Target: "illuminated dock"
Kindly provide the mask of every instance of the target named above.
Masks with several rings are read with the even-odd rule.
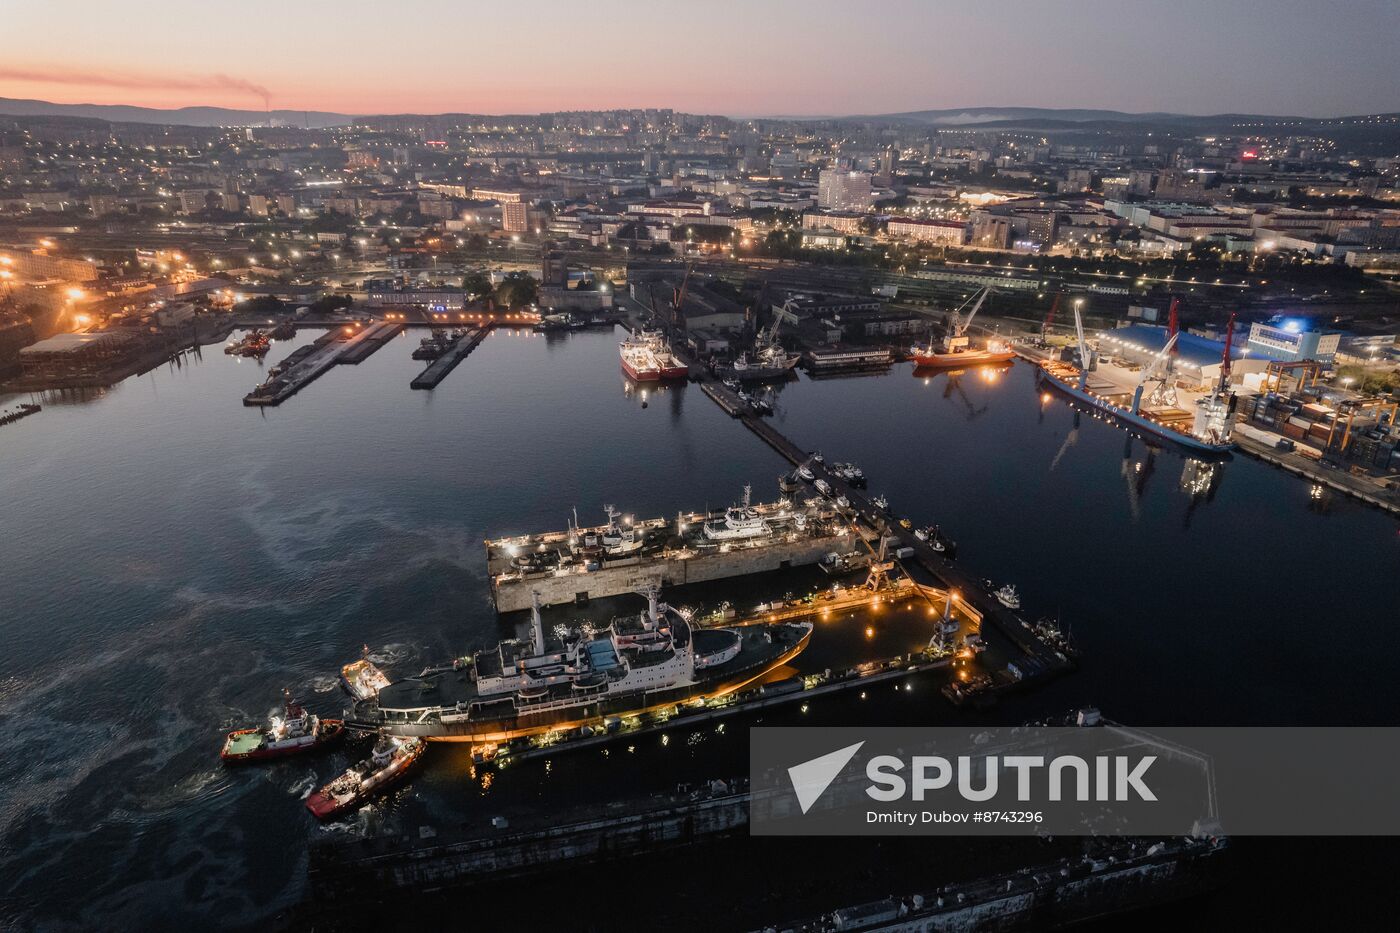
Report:
[[[481,343],[494,327],[493,323],[488,321],[466,332],[435,360],[426,367],[423,372],[412,380],[410,384],[411,388],[417,390],[432,390],[464,359]]]
[[[312,343],[295,351],[281,364],[283,370],[245,396],[243,401],[246,406],[277,406],[340,363],[358,364],[383,346],[403,329],[404,324],[381,322],[365,326],[353,324],[335,328]]]

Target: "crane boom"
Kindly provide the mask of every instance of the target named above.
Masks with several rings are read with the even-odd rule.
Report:
[[[1074,308],[1075,327],[1080,359],[1080,367],[1079,390],[1085,390],[1087,382],[1087,374],[1090,363],[1089,351],[1086,343],[1080,310],[1076,301]]]
[[[985,286],[976,297],[974,304],[966,319],[962,321],[960,315],[955,316],[953,326],[953,336],[962,337],[975,317],[986,298],[991,292],[991,286]]]
[[[1135,415],[1139,412],[1146,383],[1152,379],[1158,378],[1155,374],[1159,368],[1165,365],[1174,349],[1181,333],[1177,332],[1171,335],[1163,349],[1156,354],[1145,368],[1141,377],[1134,391],[1131,410]]]

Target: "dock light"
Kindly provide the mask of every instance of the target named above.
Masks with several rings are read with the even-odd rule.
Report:
[[[66,290],[66,295],[69,300],[78,300],[85,297],[85,293],[82,289],[74,287]]]
[[[867,639],[873,638],[875,631],[873,626],[866,626],[865,632]]]

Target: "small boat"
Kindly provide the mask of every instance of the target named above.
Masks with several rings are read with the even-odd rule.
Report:
[[[346,731],[343,721],[338,719],[322,719],[310,714],[286,693],[284,716],[274,716],[268,726],[236,730],[228,733],[219,757],[224,763],[231,764],[280,758],[327,748],[344,739]]]
[[[831,486],[824,480],[816,480],[815,487],[823,496],[830,495],[831,491]]]
[[[812,461],[818,464],[824,463],[824,459],[822,454],[818,451],[812,453],[811,457]]]
[[[922,542],[928,544],[930,548],[936,552],[943,552],[945,549],[941,534],[936,526],[928,526],[918,529],[914,533],[915,537]]]
[[[887,511],[889,508],[889,503],[886,497],[882,494],[877,496],[872,500],[872,504],[877,508],[883,511]]]
[[[427,744],[422,739],[381,736],[369,758],[360,762],[309,796],[306,801],[307,808],[314,816],[323,821],[335,819],[386,791],[403,779],[421,759]]]
[[[836,499],[836,503],[840,508],[845,509],[850,507],[850,502],[846,496],[842,495]]]
[[[912,528],[912,522],[907,517],[899,519],[899,524],[903,529],[908,530]]]
[[[1007,584],[993,591],[993,596],[1006,608],[1014,610],[1019,609],[1021,605],[1021,601],[1016,589],[1013,585]]]
[[[815,476],[812,470],[808,467],[804,465],[797,470],[798,475],[804,482],[811,482],[814,480]]]
[[[362,650],[362,658],[343,667],[341,671],[340,682],[343,688],[357,701],[374,698],[382,688],[389,685],[390,680],[369,658],[369,649],[366,644]]]

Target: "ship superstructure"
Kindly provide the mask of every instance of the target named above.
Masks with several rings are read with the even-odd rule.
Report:
[[[576,515],[565,530],[486,541],[487,565],[497,609],[504,612],[528,609],[537,591],[546,607],[632,592],[645,584],[679,585],[820,562],[827,553],[848,551],[855,543],[855,528],[827,501],[815,498],[798,502],[796,485],[789,482],[782,487],[783,496],[778,502],[754,503],[751,489],[746,490],[742,502],[719,512],[682,513],[672,518],[636,520],[609,507],[607,526],[580,527]]]
[[[767,623],[735,629],[695,628],[680,612],[659,600],[659,586],[642,589],[648,608],[636,615],[616,619],[600,633],[572,627],[554,638],[546,637],[538,595],[531,609],[530,640],[509,639],[444,667],[434,668],[381,689],[376,698],[359,703],[349,714],[356,728],[376,728],[389,735],[451,741],[488,742],[505,740],[611,715],[626,715],[732,691],[789,660],[806,647],[812,630],[810,623]]]
[[[687,378],[689,371],[687,365],[677,358],[668,346],[664,334],[652,331],[637,331],[621,342],[619,346],[622,370],[633,380],[644,382]]]

